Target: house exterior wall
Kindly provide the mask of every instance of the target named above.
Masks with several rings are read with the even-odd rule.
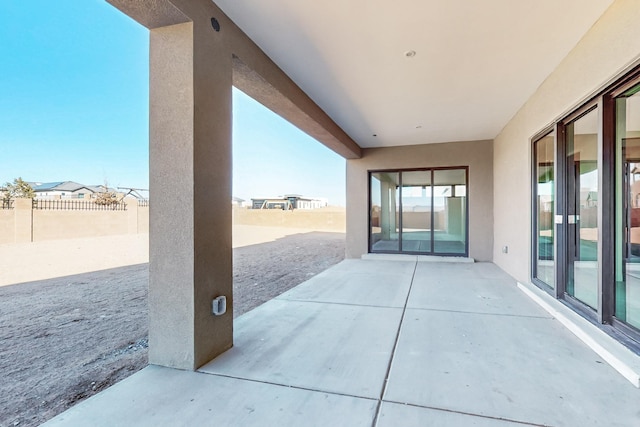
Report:
[[[89,199],[94,192],[86,188],[82,188],[74,191],[64,190],[38,191],[35,192],[35,198],[38,199],[67,198],[84,198]]]
[[[496,264],[520,281],[530,281],[531,227],[531,137],[584,102],[640,59],[640,10],[637,0],[617,0],[604,14],[507,124],[494,141],[493,159],[494,169],[493,177],[494,183],[494,238],[493,259]],[[501,251],[503,246],[509,246],[508,254]]]
[[[469,256],[479,261],[491,261],[493,250],[493,141],[470,141],[381,148],[364,149],[361,159],[348,160],[346,178],[347,193],[346,256],[350,258],[356,258],[368,252],[368,235],[369,231],[368,216],[368,170],[469,166],[468,198],[469,208]]]

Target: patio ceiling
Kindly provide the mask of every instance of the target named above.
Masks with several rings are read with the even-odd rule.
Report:
[[[611,4],[613,0],[486,0],[481,2],[468,0],[336,0],[314,1],[286,0],[215,0],[216,4],[338,124],[362,147],[373,147],[487,139],[493,139],[529,97]]]

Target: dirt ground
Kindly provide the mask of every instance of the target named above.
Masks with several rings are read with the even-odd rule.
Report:
[[[127,377],[147,365],[148,306],[148,264],[137,265],[0,287],[0,423],[0,427],[36,426],[84,399]],[[344,233],[311,232],[291,235],[273,241],[234,249],[234,318],[242,314],[341,261],[344,257]]]

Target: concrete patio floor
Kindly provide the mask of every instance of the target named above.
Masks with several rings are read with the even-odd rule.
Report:
[[[150,366],[49,421],[45,426],[380,426],[609,426],[640,426],[640,391],[518,288],[515,280],[491,263],[459,264],[407,261],[367,260],[347,260],[235,320],[235,347],[194,373]]]

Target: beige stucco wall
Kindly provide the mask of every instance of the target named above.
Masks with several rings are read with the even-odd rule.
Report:
[[[135,200],[128,204],[126,211],[92,210],[31,210],[29,203],[21,209],[0,209],[0,244],[16,244],[16,215],[30,219],[31,238],[27,237],[22,242],[72,239],[130,234],[149,234],[149,207],[137,205]],[[292,228],[345,233],[345,208],[330,207],[320,209],[287,211],[277,210],[255,210],[240,208],[233,208],[233,223],[240,225]]]
[[[33,241],[40,241],[62,239],[91,237],[124,234],[128,234],[127,219],[128,211],[84,211],[62,210],[33,210]]]
[[[137,227],[138,233],[149,233],[149,206],[145,207],[138,207],[137,212]]]
[[[493,258],[495,263],[517,279],[528,282],[530,276],[531,226],[531,137],[587,99],[640,59],[640,3],[636,0],[617,0],[606,12],[509,122],[494,141],[494,249]],[[505,254],[500,250],[504,246],[509,246],[509,252]]]
[[[469,256],[479,261],[488,261],[492,260],[493,242],[493,154],[492,141],[471,141],[396,147],[364,149],[362,159],[347,160],[346,184],[347,188],[347,218],[346,257],[356,258],[368,252],[368,171],[379,169],[400,169],[430,167],[469,166],[469,189],[468,193],[469,213]]]
[[[325,208],[309,210],[295,210],[291,211],[259,209],[233,208],[233,223],[240,225],[250,225],[276,227],[284,227],[299,228],[320,231],[341,232],[345,232],[345,210],[341,208]]]
[[[14,213],[12,209],[0,209],[0,244],[14,243],[14,232],[15,224]]]
[[[0,209],[0,244],[21,243],[68,239],[131,234],[145,234],[149,232],[149,207],[137,207],[137,201],[130,202],[125,210],[94,210],[36,209],[32,209],[31,199],[20,199],[15,202],[13,209]]]

